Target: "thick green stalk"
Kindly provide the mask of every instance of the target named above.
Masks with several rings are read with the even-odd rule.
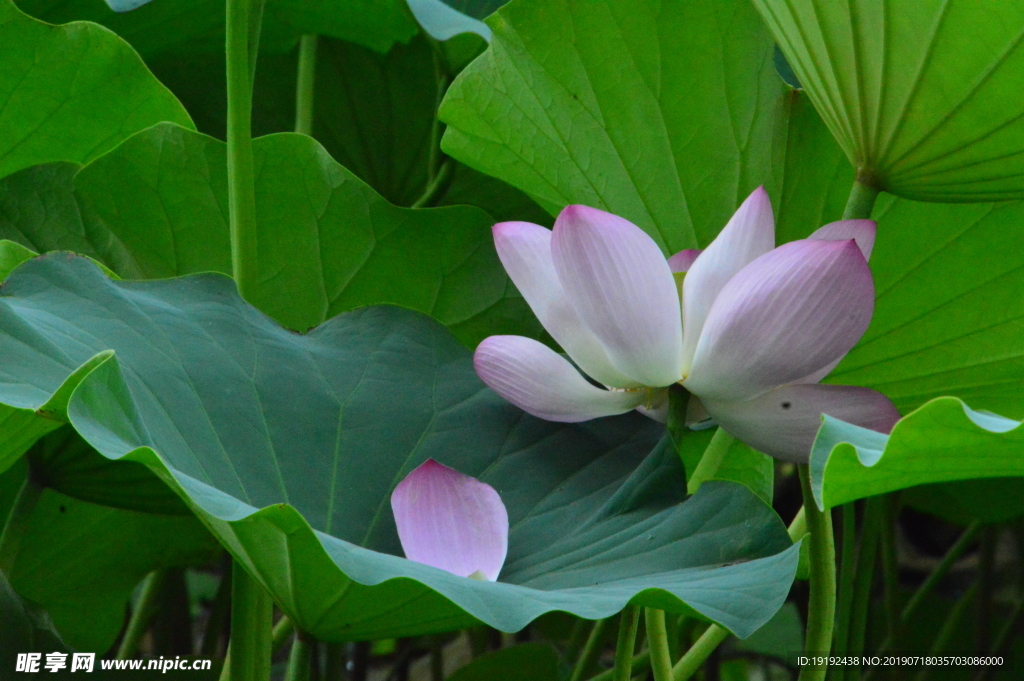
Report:
[[[603,647],[604,639],[604,629],[606,621],[602,619],[594,622],[593,627],[573,670],[569,681],[581,681],[587,677],[598,658]]]
[[[272,655],[276,655],[284,646],[295,631],[294,623],[286,616],[282,616],[274,625],[272,631]]]
[[[413,208],[420,208],[433,207],[440,198],[442,198],[448,189],[454,176],[454,162],[450,159],[446,158],[442,163],[436,175],[426,188],[423,193],[411,206]]]
[[[977,594],[979,586],[976,582],[963,594],[947,615],[944,624],[933,641],[929,654],[934,655],[943,651],[954,635],[960,620],[967,607]],[[925,681],[934,667],[930,666],[924,666],[915,678],[915,681]]]
[[[345,648],[345,644],[326,644],[325,659],[325,672],[324,677],[325,681],[340,681],[344,678],[346,661]]]
[[[318,39],[317,34],[308,34],[302,36],[300,41],[296,92],[296,109],[295,132],[307,135],[312,135],[312,129],[314,106],[316,62]]]
[[[672,663],[667,636],[664,610],[649,608],[645,608],[645,619],[648,647],[650,651],[651,666],[654,681],[671,681],[673,676]]]
[[[230,240],[232,255],[232,273],[239,291],[244,298],[249,299],[258,276],[254,168],[251,133],[252,88],[256,49],[251,40],[251,34],[258,33],[258,22],[254,18],[262,4],[259,0],[227,0],[226,29],[227,126],[227,154]]]
[[[830,511],[820,512],[813,497],[808,464],[799,464],[798,469],[804,500],[804,506],[809,534],[809,554],[810,560],[808,617],[805,641],[805,650],[808,655],[827,657],[831,649],[836,603],[836,573],[834,541]],[[827,669],[827,663],[802,667],[799,677],[799,681],[824,681]]]
[[[884,518],[884,498],[874,497],[865,501],[861,536],[858,549],[857,564],[855,571],[855,581],[849,635],[849,653],[856,655],[864,653],[868,618],[880,530],[880,524]],[[849,678],[860,679],[859,668],[855,668],[849,672]]]
[[[230,651],[228,662],[228,676],[231,681],[268,681],[270,674],[272,635],[272,619],[273,603],[268,593],[236,560],[232,568],[232,609]]]
[[[143,580],[139,595],[115,658],[119,660],[126,660],[136,656],[139,644],[148,627],[150,621],[156,611],[161,589],[163,587],[166,570],[155,570],[147,575]]]
[[[878,189],[866,184],[859,177],[854,183],[849,196],[843,215],[843,219],[869,219],[875,202],[879,193]]]
[[[31,464],[25,480],[12,507],[0,534],[0,572],[11,575],[20,549],[22,540],[27,529],[34,509],[44,489],[34,478]]]
[[[833,649],[836,655],[843,655],[848,651],[850,614],[853,597],[856,535],[856,507],[851,503],[841,507],[842,528],[839,583],[835,632]],[[836,681],[841,681],[845,676],[845,667],[839,666],[834,669],[832,678]]]
[[[296,634],[291,649],[283,681],[309,681],[311,675],[312,651],[316,641],[306,633],[300,630],[296,630]]]
[[[639,620],[639,608],[635,606],[627,606],[623,610],[621,615],[616,647],[614,673],[613,677],[614,681],[630,681],[633,669],[633,655]]]
[[[706,660],[725,639],[730,635],[728,630],[716,624],[711,624],[692,646],[687,651],[672,670],[671,681],[685,681],[691,678],[700,668]]]
[[[722,428],[718,428],[712,438],[694,471],[687,483],[687,494],[695,494],[703,482],[713,477],[719,468],[735,438],[730,435]]]
[[[901,623],[898,599],[898,570],[895,541],[895,524],[898,513],[898,495],[887,495],[886,511],[881,526],[880,547],[883,582],[883,603],[886,615],[887,630],[887,639],[891,641],[896,650],[901,650]]]

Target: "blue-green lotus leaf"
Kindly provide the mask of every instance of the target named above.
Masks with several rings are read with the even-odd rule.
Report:
[[[341,314],[303,336],[283,329],[240,299],[230,279],[214,273],[161,281],[114,281],[84,258],[58,252],[22,263],[0,289],[0,350],[6,365],[0,377],[0,402],[27,410],[43,402],[82,364],[94,362],[67,402],[66,419],[105,457],[143,462],[175,490],[240,562],[260,581],[297,625],[321,639],[337,641],[402,636],[459,628],[480,622],[511,632],[544,613],[559,609],[589,618],[608,617],[629,602],[700,614],[745,637],[770,618],[784,601],[796,569],[797,555],[778,516],[741,484],[711,481],[685,502],[683,469],[661,426],[636,414],[579,425],[554,424],[529,417],[485,388],[473,371],[470,353],[445,329],[425,315],[394,307],[372,307]],[[396,482],[429,457],[488,482],[500,492],[511,519],[508,559],[497,584],[468,579],[403,559],[388,502]]]

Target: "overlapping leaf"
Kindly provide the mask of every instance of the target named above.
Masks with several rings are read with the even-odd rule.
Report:
[[[553,213],[569,203],[583,203],[615,212],[643,227],[668,253],[706,243],[721,229],[741,199],[763,182],[774,191],[773,164],[782,158],[786,142],[787,87],[778,78],[772,60],[773,43],[753,9],[743,0],[709,3],[626,2],[614,0],[580,3],[530,0],[509,4],[487,20],[495,35],[489,50],[464,70],[447,94],[440,113],[449,126],[443,141],[444,150],[465,163],[523,189]]]
[[[850,160],[867,182],[901,196],[932,201],[983,201],[1024,198],[1024,101],[1019,95],[1024,69],[1024,4],[1015,1],[992,3],[950,0],[882,0],[866,3],[833,2],[829,0],[754,0],[797,75]]]
[[[229,280],[213,274],[159,282],[113,282],[86,259],[55,253],[22,264],[3,286],[0,350],[11,361],[0,385],[0,401],[21,408],[35,408],[78,366],[108,349],[116,353],[89,374],[72,396],[67,415],[78,432],[105,456],[144,462],[180,494],[225,545],[268,589],[297,625],[326,641],[377,638],[457,628],[478,621],[511,631],[549,610],[564,610],[588,617],[609,616],[630,600],[704,615],[745,636],[766,621],[784,600],[797,562],[778,516],[741,485],[712,481],[681,505],[682,472],[676,454],[668,444],[652,449],[661,428],[636,414],[584,425],[551,424],[528,417],[483,387],[473,372],[469,352],[429,318],[396,308],[368,308],[334,318],[306,336],[289,333],[240,300]],[[501,493],[511,518],[509,557],[499,584],[467,580],[397,557],[400,548],[387,505],[390,491],[404,474],[430,456],[490,483]]]
[[[392,303],[427,312],[449,326],[470,346],[491,333],[537,334],[540,327],[502,269],[490,239],[491,216],[470,206],[415,210],[393,206],[328,156],[314,140],[293,133],[259,138],[254,144],[261,276],[252,297],[260,309],[291,328],[305,330],[342,311],[370,304]],[[223,142],[175,126],[161,125],[139,134],[72,178],[69,166],[27,170],[0,186],[0,235],[41,250],[67,246],[99,258],[124,276],[155,278],[205,271],[230,272],[230,248],[227,224],[226,151]]]
[[[812,486],[819,506],[829,508],[857,499],[927,483],[994,477],[1024,476],[1024,459],[1021,455],[1024,432],[1020,422],[983,411],[974,410],[955,397],[944,397],[933,400],[900,420],[888,436],[825,416],[811,455]]]
[[[191,119],[171,93],[152,76],[139,58],[126,43],[102,27],[86,23],[52,26],[30,18],[17,9],[11,0],[0,0],[0,102],[0,177],[29,166],[52,161],[87,162],[106,152],[134,133],[162,121],[191,126]]]

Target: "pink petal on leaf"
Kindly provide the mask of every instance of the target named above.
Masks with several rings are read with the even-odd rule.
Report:
[[[780,387],[750,401],[716,401],[703,399],[703,403],[711,415],[727,432],[755,449],[782,460],[799,463],[806,463],[821,422],[821,415],[826,414],[850,423],[887,434],[900,416],[890,400],[880,393],[867,388],[836,385],[790,385]]]
[[[552,251],[556,272],[571,302],[587,325],[601,341],[612,363],[624,374],[645,386],[658,387],[666,386],[681,379],[680,343],[682,335],[680,305],[676,284],[665,258],[654,241],[638,227],[622,218],[597,209],[573,205],[564,209],[557,219],[553,232]]]
[[[759,187],[741,205],[720,233],[695,261],[687,272],[683,287],[683,358],[684,372],[688,374],[703,326],[714,301],[729,280],[748,264],[774,248],[774,220],[770,200],[763,187]]]
[[[509,526],[507,511],[498,494],[491,486],[430,459],[414,470],[396,487],[391,497],[391,503],[401,543],[407,559],[444,570],[459,576],[468,577],[479,571],[490,581],[495,581],[506,558]]]
[[[866,260],[870,259],[876,235],[877,225],[875,221],[866,219],[849,219],[830,223],[823,226],[810,235],[808,239],[831,240],[845,240],[854,239]]]
[[[523,222],[496,223],[492,231],[497,252],[506,271],[545,329],[583,371],[602,384],[623,388],[640,387],[639,383],[627,377],[612,365],[599,339],[585,324],[566,296],[554,267],[551,252],[552,231],[539,225]]]
[[[668,258],[668,262],[670,269],[673,273],[684,273],[688,271],[697,258],[702,253],[702,249],[686,249],[673,255]]]
[[[607,391],[592,385],[565,359],[546,346],[534,340],[518,336],[491,336],[481,342],[474,355],[474,363],[477,373],[484,382],[503,398],[527,412],[542,419],[561,422],[578,422],[628,412],[645,402],[647,391]]]
[[[692,373],[683,384],[698,396],[718,400],[747,400],[807,376],[841,357],[857,342],[868,326],[874,307],[874,289],[870,271],[854,241],[799,240],[780,247],[750,263],[723,288],[709,313],[694,356]]]

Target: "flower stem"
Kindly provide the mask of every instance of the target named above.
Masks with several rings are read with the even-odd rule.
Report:
[[[831,649],[836,603],[836,573],[834,541],[830,511],[820,511],[813,497],[808,464],[800,464],[798,469],[804,500],[804,506],[809,536],[810,573],[809,578],[810,593],[805,644],[805,651],[807,655],[827,657]],[[826,664],[802,667],[798,681],[824,681],[827,669]]]
[[[714,651],[730,634],[725,628],[713,623],[707,629],[687,651],[672,670],[671,681],[685,681],[691,677]]]
[[[718,428],[687,483],[687,493],[692,495],[696,493],[702,483],[714,476],[719,468],[735,438],[730,435],[722,428]]]
[[[149,623],[157,609],[159,596],[164,583],[166,570],[153,570],[143,580],[138,598],[115,658],[120,661],[135,657],[140,642],[148,627]]]
[[[604,637],[603,637],[606,620],[596,620],[584,647],[570,677],[570,681],[580,681],[586,678],[601,652],[603,647]]]
[[[870,219],[874,204],[879,193],[878,189],[865,183],[858,177],[853,184],[843,215],[843,219]]]
[[[839,581],[834,648],[836,655],[844,655],[848,650],[850,616],[853,598],[856,535],[856,506],[850,502],[841,508],[842,527]],[[834,669],[832,681],[842,681],[845,676],[845,667],[839,666]]]
[[[272,636],[272,619],[273,603],[268,592],[235,560],[232,569],[232,598],[231,631],[228,677],[233,681],[266,681],[270,676]]]
[[[315,640],[303,631],[297,629],[290,653],[283,681],[309,681],[311,674],[312,652]]]
[[[306,34],[301,37],[299,51],[296,94],[296,107],[295,132],[306,135],[312,135],[312,130],[314,103],[316,62],[318,39],[317,34]]]
[[[672,664],[668,642],[664,610],[652,608],[645,608],[645,617],[648,645],[651,654],[650,658],[654,681],[671,681],[673,677]]]
[[[226,7],[227,140],[228,193],[229,201],[229,226],[232,256],[232,274],[242,298],[250,299],[258,273],[257,262],[256,215],[253,158],[251,132],[252,89],[262,4],[262,0],[227,0]]]
[[[976,520],[969,525],[953,546],[948,550],[939,563],[913,595],[904,607],[900,616],[902,623],[907,623],[923,600],[934,588],[948,572],[951,567],[973,541],[981,527],[981,522]]]
[[[615,656],[614,681],[630,681],[633,669],[633,655],[639,620],[639,607],[626,605],[621,614]]]

